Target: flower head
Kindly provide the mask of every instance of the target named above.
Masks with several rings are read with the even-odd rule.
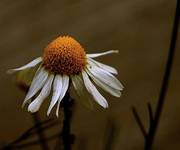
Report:
[[[43,57],[39,57],[35,59],[29,63],[19,68],[9,70],[8,72],[11,73],[34,67],[40,63],[38,70],[36,72],[24,101],[23,106],[27,103],[30,103],[28,107],[28,111],[33,112],[38,111],[45,98],[49,96],[52,89],[52,98],[47,113],[48,116],[55,105],[57,103],[56,115],[58,116],[59,109],[60,103],[67,91],[70,85],[70,80],[74,88],[81,97],[84,92],[83,86],[85,86],[86,90],[92,95],[96,102],[102,106],[102,107],[107,108],[108,104],[105,98],[101,95],[92,82],[92,81],[104,90],[114,96],[120,97],[123,87],[122,85],[113,74],[117,74],[117,70],[110,66],[101,63],[93,59],[100,56],[112,53],[117,53],[117,50],[111,50],[106,52],[94,54],[86,54],[83,48],[74,38],[67,36],[62,36],[64,37],[59,37],[50,43],[44,50]],[[30,99],[36,95],[38,96],[32,101]],[[40,91],[39,95],[36,94]]]
[[[45,68],[53,73],[70,75],[74,74],[78,74],[82,71],[85,66],[86,62],[86,57],[85,52],[81,45],[74,39],[72,37],[64,36],[63,37],[59,37],[53,41],[45,48],[43,58],[43,64]]]

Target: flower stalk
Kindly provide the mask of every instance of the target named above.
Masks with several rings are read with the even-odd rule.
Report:
[[[70,130],[71,126],[70,127],[71,123],[72,113],[72,109],[74,101],[71,97],[69,93],[67,92],[63,100],[62,101],[62,105],[64,113],[63,127],[62,132],[62,137],[64,148],[64,150],[71,150],[71,144],[72,144],[74,140]]]

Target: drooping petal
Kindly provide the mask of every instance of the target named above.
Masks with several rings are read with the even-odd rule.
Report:
[[[108,106],[108,104],[105,98],[100,94],[96,88],[92,83],[89,78],[86,72],[84,71],[82,71],[82,74],[85,86],[88,91],[93,97],[97,103],[101,105],[102,107],[107,108]]]
[[[71,78],[72,83],[75,90],[79,96],[78,101],[79,99],[82,103],[83,104],[87,107],[91,109],[93,108],[93,106],[92,102],[89,97],[89,93],[87,92],[86,87],[85,87],[81,76],[79,75],[72,75]]]
[[[119,97],[121,96],[121,94],[120,90],[115,89],[110,86],[107,84],[103,82],[101,81],[103,80],[100,80],[94,76],[91,72],[89,68],[87,69],[86,70],[86,71],[95,83],[104,90],[114,96]]]
[[[91,65],[95,65],[113,74],[118,74],[118,71],[114,68],[110,66],[106,65],[95,60],[90,58],[88,58],[88,63]]]
[[[105,83],[111,87],[118,90],[123,90],[124,87],[123,86],[117,78],[110,73],[104,70],[99,67],[95,66],[94,66],[90,68],[89,69],[89,70],[95,77],[97,79],[104,83]]]
[[[58,101],[56,112],[56,116],[58,117],[59,111],[60,103],[64,97],[68,89],[69,85],[69,76],[65,75],[63,75],[62,82],[62,90],[59,98]]]
[[[60,96],[62,89],[62,76],[60,75],[56,75],[54,80],[53,87],[53,94],[51,102],[47,112],[48,117],[52,109],[58,100]]]
[[[17,71],[20,71],[25,69],[34,67],[35,66],[41,62],[42,62],[42,57],[39,57],[35,59],[29,63],[19,68],[11,69],[10,69],[6,72],[10,74],[15,72]]]
[[[54,77],[55,76],[51,74],[48,78],[45,84],[37,98],[33,101],[32,101],[28,107],[28,111],[32,112],[33,113],[38,111],[42,103],[45,99],[50,93],[51,89],[51,87]]]
[[[31,98],[42,88],[46,81],[48,77],[48,73],[42,66],[42,68],[40,67],[36,73],[34,77],[28,92],[23,103],[22,107],[24,107],[24,106],[28,101],[30,98]]]
[[[92,54],[87,54],[87,57],[93,58],[105,55],[113,53],[118,53],[120,51],[116,50],[110,50],[105,52]]]

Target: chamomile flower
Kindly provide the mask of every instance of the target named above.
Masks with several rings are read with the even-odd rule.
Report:
[[[34,67],[39,64],[39,67],[36,72],[32,81],[28,92],[23,103],[23,106],[28,103],[28,111],[32,112],[37,112],[45,99],[49,96],[52,90],[52,97],[47,113],[48,116],[54,107],[57,103],[56,114],[58,116],[60,104],[67,91],[71,83],[79,95],[83,95],[84,89],[81,87],[85,86],[86,90],[90,93],[96,102],[103,107],[106,108],[109,106],[106,100],[99,92],[95,86],[94,83],[113,96],[120,97],[123,86],[113,74],[117,74],[117,70],[110,66],[106,65],[94,60],[94,58],[105,55],[113,53],[118,53],[118,50],[111,50],[106,52],[93,54],[86,54],[83,48],[74,38],[66,36],[59,37],[53,41],[44,49],[44,53],[42,57],[38,57],[29,63],[19,68],[11,69],[7,72],[11,73]],[[36,96],[36,97],[32,102],[31,99]]]

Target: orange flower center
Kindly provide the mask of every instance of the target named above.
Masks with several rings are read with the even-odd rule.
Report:
[[[84,67],[86,63],[86,55],[84,50],[80,44],[74,39],[72,37],[64,36],[63,37],[59,37],[53,41],[44,49],[43,60],[43,64],[45,68],[51,72],[59,74],[64,74],[68,75],[79,74],[82,70]]]

